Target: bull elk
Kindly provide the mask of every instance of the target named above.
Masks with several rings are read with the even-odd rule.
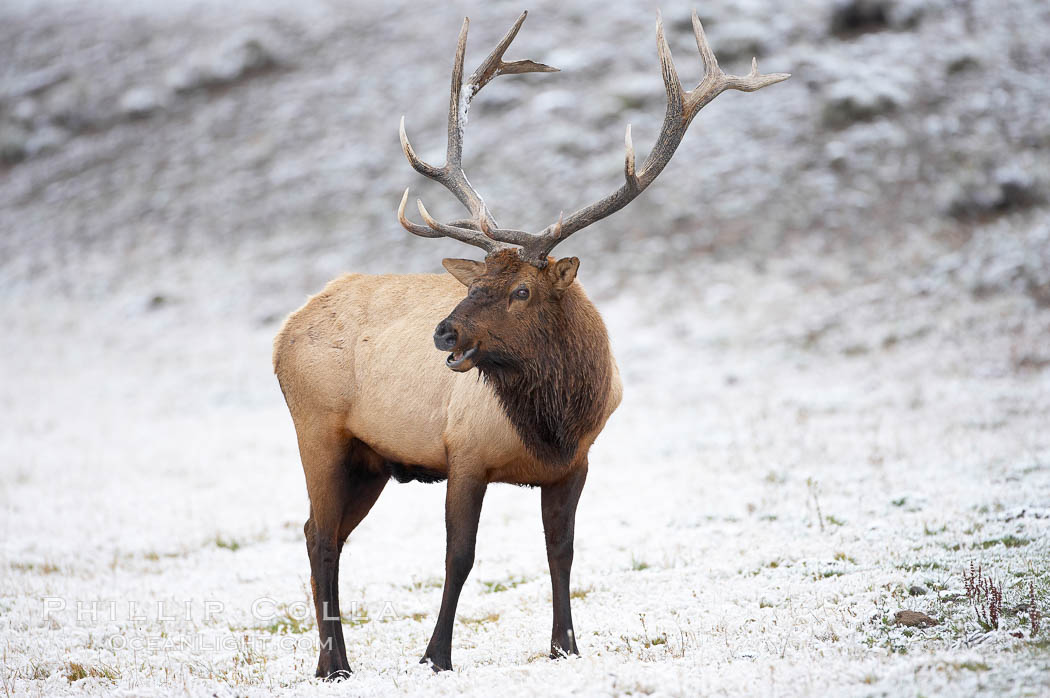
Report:
[[[576,507],[588,472],[588,450],[620,402],[622,386],[602,318],[577,281],[578,258],[550,258],[552,248],[572,234],[620,210],[647,188],[667,165],[697,112],[724,90],[754,91],[788,78],[787,74],[758,74],[756,62],[747,76],[726,75],[719,67],[695,11],[691,20],[706,76],[693,91],[683,90],[658,16],[657,45],[668,102],[662,128],[645,162],[637,169],[629,125],[626,132],[625,181],[616,191],[533,234],[499,226],[484,201],[466,178],[462,165],[462,147],[468,107],[480,90],[498,75],[557,71],[531,60],[504,62],[503,56],[527,16],[524,12],[464,85],[463,68],[469,18],[462,23],[452,74],[446,163],[441,168],[422,161],[411,148],[401,119],[400,139],[406,157],[415,171],[446,186],[469,210],[470,217],[441,223],[417,200],[424,226],[406,218],[407,188],[398,208],[398,220],[410,233],[429,238],[449,237],[485,250],[485,260],[443,259],[448,275],[346,275],[334,280],[287,319],[274,341],[273,366],[295,426],[311,510],[304,528],[321,646],[316,676],[331,679],[349,674],[338,601],[339,557],[345,540],[370,510],[389,480],[447,481],[445,505],[446,539],[445,583],[435,629],[422,659],[436,670],[451,670],[451,641],[457,601],[474,560],[477,527],[486,487],[493,482],[539,486],[553,601],[552,657],[578,653],[570,609],[570,583]],[[433,358],[431,343],[448,354],[443,366]],[[483,381],[467,374],[476,367]]]

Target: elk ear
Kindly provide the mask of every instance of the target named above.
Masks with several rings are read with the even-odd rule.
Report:
[[[442,260],[443,267],[453,276],[465,286],[469,287],[473,281],[484,273],[485,269],[485,263],[466,259],[447,258]]]
[[[554,288],[557,293],[561,294],[572,284],[576,277],[580,262],[578,258],[574,257],[559,259],[552,267],[551,272],[553,278]]]

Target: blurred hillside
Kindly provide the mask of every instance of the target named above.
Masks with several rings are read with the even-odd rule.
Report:
[[[0,680],[10,695],[112,694],[261,695],[681,695],[1043,695],[1050,680],[1045,634],[1034,633],[1030,608],[1050,615],[1050,87],[1050,3],[1021,0],[800,0],[717,0],[697,6],[723,69],[745,73],[753,53],[764,72],[792,72],[792,79],[754,94],[725,92],[699,115],[663,176],[625,210],[575,235],[557,250],[582,257],[579,277],[604,317],[625,386],[624,400],[595,445],[578,523],[573,602],[584,659],[547,663],[549,586],[537,490],[494,486],[486,497],[475,569],[459,610],[455,675],[438,677],[419,664],[440,599],[445,537],[441,486],[391,485],[353,537],[340,581],[343,603],[361,601],[375,620],[346,628],[354,682],[323,687],[312,680],[314,620],[255,618],[253,598],[308,608],[311,582],[301,534],[308,507],[294,430],[271,368],[271,341],[283,317],[340,272],[438,272],[442,256],[481,256],[473,247],[411,236],[397,224],[396,208],[406,185],[440,218],[462,216],[452,195],[410,170],[397,138],[402,113],[417,153],[434,163],[443,157],[449,75],[462,16],[472,17],[467,66],[472,71],[522,9],[519,3],[165,0],[3,0],[0,4],[0,633]],[[647,155],[665,113],[655,41],[656,2],[538,1],[508,55],[558,65],[562,73],[499,77],[475,101],[466,135],[465,169],[503,225],[535,230],[621,185],[624,127],[630,122],[639,162]],[[962,575],[975,563],[1006,584],[1002,629],[990,632],[967,597]],[[98,600],[169,609],[223,602],[218,617],[82,618],[73,603]],[[683,84],[701,79],[687,3],[669,0],[661,8]],[[895,625],[898,610],[922,611],[941,622],[926,630]],[[53,597],[70,600],[65,614],[48,618],[39,605]],[[430,326],[405,341],[430,343]]]
[[[468,69],[476,65],[521,9],[509,3],[434,5],[309,0],[237,4],[213,2],[75,2],[19,0],[0,6],[0,293],[104,294],[122,290],[161,300],[194,278],[218,293],[245,299],[223,309],[263,306],[260,317],[274,315],[339,271],[434,271],[441,256],[469,252],[452,243],[414,239],[396,224],[395,206],[408,184],[439,216],[460,216],[452,196],[412,172],[400,152],[396,124],[403,113],[414,145],[425,159],[442,159],[448,78],[459,22],[471,14]],[[1050,304],[1050,233],[1046,220],[1048,191],[1050,6],[1033,2],[876,0],[781,3],[718,0],[698,7],[720,62],[729,72],[744,72],[753,53],[764,72],[791,71],[793,79],[757,94],[726,93],[704,110],[661,179],[627,210],[570,240],[563,251],[584,254],[590,287],[614,289],[625,272],[684,274],[698,258],[750,256],[757,265],[786,256],[842,258],[859,279],[908,269],[934,285],[957,282],[978,295],[1010,289]],[[659,127],[665,105],[653,33],[656,3],[541,2],[537,2],[508,57],[529,57],[560,67],[560,74],[503,77],[488,86],[472,108],[465,153],[468,174],[505,225],[534,229],[609,192],[621,182],[623,128],[631,122],[638,156],[643,159]],[[675,1],[662,7],[681,78],[692,87],[701,76],[686,5]]]

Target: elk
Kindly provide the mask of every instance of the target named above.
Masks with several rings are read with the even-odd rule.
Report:
[[[404,153],[415,171],[444,185],[467,209],[470,217],[439,223],[417,199],[422,225],[406,218],[407,188],[398,207],[399,223],[411,233],[428,238],[448,237],[485,250],[485,260],[443,259],[448,275],[346,275],[334,280],[287,319],[274,341],[273,366],[295,427],[311,507],[304,527],[321,648],[315,676],[333,680],[349,674],[338,600],[339,557],[345,540],[367,515],[389,480],[447,481],[445,504],[446,542],[445,579],[436,628],[421,660],[436,670],[451,670],[451,641],[457,602],[474,560],[476,534],[483,499],[490,482],[538,486],[553,597],[552,658],[578,653],[570,608],[570,579],[577,503],[587,477],[589,448],[621,401],[622,387],[603,320],[577,280],[578,258],[551,258],[552,249],[567,237],[625,207],[655,180],[672,156],[697,112],[724,90],[754,91],[788,78],[787,74],[759,74],[754,60],[748,76],[727,75],[719,67],[695,11],[693,29],[706,74],[695,90],[682,89],[658,15],[657,46],[668,103],[659,138],[641,167],[637,169],[629,125],[625,137],[624,183],[616,191],[535,233],[501,227],[463,172],[462,147],[468,107],[480,90],[498,75],[557,71],[532,60],[505,62],[503,56],[527,16],[524,12],[464,84],[463,68],[469,18],[462,23],[452,74],[446,161],[440,168],[420,160],[409,143],[401,118],[400,137]],[[431,345],[448,354],[442,366],[433,356]]]

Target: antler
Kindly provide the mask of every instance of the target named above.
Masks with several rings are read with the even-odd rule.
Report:
[[[691,18],[696,40],[706,75],[696,88],[687,92],[682,87],[666,40],[660,15],[657,20],[657,42],[667,100],[665,116],[657,141],[640,169],[636,171],[630,124],[625,133],[625,183],[610,195],[577,211],[567,218],[561,217],[538,234],[517,230],[498,228],[481,198],[465,179],[461,166],[462,126],[470,99],[493,77],[504,72],[546,72],[554,69],[527,60],[505,65],[501,59],[502,53],[513,39],[526,15],[522,15],[493,52],[472,76],[466,98],[461,97],[459,87],[468,21],[461,31],[453,79],[452,100],[450,105],[448,158],[445,168],[434,168],[419,160],[409,146],[402,123],[401,138],[406,155],[416,170],[444,184],[471,210],[472,218],[442,225],[431,218],[419,201],[419,210],[428,226],[413,224],[404,217],[407,188],[399,209],[399,220],[410,232],[427,237],[451,237],[483,248],[488,252],[518,245],[522,259],[541,267],[546,265],[548,255],[556,245],[572,234],[622,209],[650,185],[669,162],[696,114],[722,92],[730,89],[751,92],[788,79],[787,73],[759,74],[755,58],[750,73],[742,77],[723,73],[708,43],[695,9]],[[521,69],[507,70],[510,66],[522,66]]]
[[[503,62],[503,55],[516,36],[528,13],[524,11],[493,50],[463,85],[463,64],[470,18],[465,18],[460,32],[453,71],[449,107],[446,164],[439,168],[422,161],[415,153],[408,140],[402,115],[400,126],[400,138],[403,150],[413,168],[421,174],[440,183],[450,190],[470,211],[471,217],[442,224],[430,217],[421,201],[417,199],[419,211],[427,225],[423,226],[409,221],[404,213],[409,191],[405,190],[398,211],[399,222],[410,232],[425,237],[449,237],[480,247],[490,253],[511,246],[487,235],[489,230],[498,230],[496,222],[481,197],[468,181],[462,167],[462,145],[468,110],[472,99],[489,82],[498,75],[537,72],[558,72],[557,68],[529,60]]]

